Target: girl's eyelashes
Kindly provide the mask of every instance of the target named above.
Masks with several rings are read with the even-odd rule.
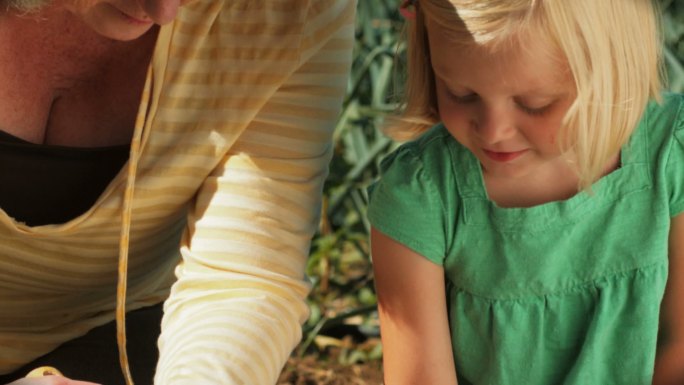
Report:
[[[449,97],[457,103],[465,104],[474,102],[478,99],[478,95],[475,93],[469,93],[461,95],[455,93],[450,91],[447,91]]]
[[[541,116],[545,114],[550,108],[553,104],[554,103],[550,103],[545,105],[541,107],[534,107],[536,108],[529,107],[521,103],[517,102],[516,103],[517,107],[522,111],[529,115],[536,116]]]
[[[540,107],[531,107],[520,101],[516,100],[516,107],[523,112],[531,116],[541,116],[548,112],[553,105],[555,101],[552,101]],[[468,104],[473,103],[479,100],[479,95],[476,93],[467,93],[461,94],[446,90],[450,99],[459,104]]]

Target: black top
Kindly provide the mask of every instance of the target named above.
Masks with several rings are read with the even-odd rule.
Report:
[[[91,148],[70,147],[38,144],[31,143],[0,130],[0,208],[17,221],[33,226],[63,223],[77,217],[85,212],[92,206],[129,158],[129,145]]]

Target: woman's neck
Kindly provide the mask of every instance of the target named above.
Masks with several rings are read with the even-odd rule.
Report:
[[[0,64],[10,61],[15,65],[28,64],[30,68],[44,73],[46,82],[55,83],[57,88],[69,88],[71,82],[75,82],[97,76],[103,69],[121,62],[134,60],[136,51],[147,57],[147,52],[135,48],[141,46],[149,46],[149,42],[155,39],[156,29],[137,40],[126,42],[116,41],[100,36],[72,13],[59,6],[50,6],[29,14],[4,13],[0,18],[0,45],[3,55],[0,56]],[[44,63],[41,69],[32,64],[40,62]]]

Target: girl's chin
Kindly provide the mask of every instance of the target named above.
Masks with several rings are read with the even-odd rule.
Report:
[[[522,162],[505,162],[505,163],[493,161],[489,159],[481,159],[480,164],[484,175],[497,178],[519,178],[527,176],[532,172],[531,166]]]

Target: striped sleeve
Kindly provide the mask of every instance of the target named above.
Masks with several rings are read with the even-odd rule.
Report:
[[[205,181],[198,193],[181,249],[183,261],[177,270],[178,279],[166,303],[160,343],[160,358],[155,379],[155,384],[274,384],[288,356],[301,338],[301,326],[308,314],[305,298],[309,290],[303,275],[310,244],[320,213],[321,192],[332,150],[331,137],[344,93],[351,57],[355,0],[311,0],[309,4],[309,14],[304,30],[298,66],[259,111],[226,155]]]

